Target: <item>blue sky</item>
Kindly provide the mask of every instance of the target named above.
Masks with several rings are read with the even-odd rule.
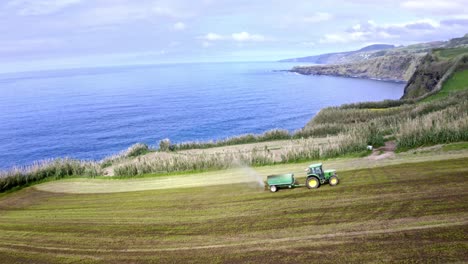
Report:
[[[223,0],[132,0],[2,0],[0,4],[0,35],[0,72],[88,66],[183,62],[235,61],[264,61],[354,49],[373,43],[385,43],[401,45],[437,40],[444,40],[468,33],[468,0],[399,0],[394,1],[384,0],[329,1]]]

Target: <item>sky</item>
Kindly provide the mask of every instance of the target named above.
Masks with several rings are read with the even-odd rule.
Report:
[[[0,0],[0,72],[119,65],[195,62],[244,61],[272,61],[281,59],[357,49],[370,44],[381,43],[401,45],[447,39],[468,34],[468,0],[363,0],[345,1],[329,0],[325,1],[245,0]]]

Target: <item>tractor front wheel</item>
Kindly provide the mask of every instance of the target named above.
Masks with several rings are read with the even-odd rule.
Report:
[[[339,182],[339,181],[338,177],[334,176],[331,176],[329,180],[330,187],[331,186],[336,186]]]
[[[309,177],[308,179],[307,177],[306,184],[307,188],[311,189],[315,188],[318,188],[320,186],[320,182],[319,182],[318,178],[314,177]]]
[[[273,193],[278,191],[278,190],[277,186],[273,185],[271,186],[270,187],[270,191],[273,192]]]

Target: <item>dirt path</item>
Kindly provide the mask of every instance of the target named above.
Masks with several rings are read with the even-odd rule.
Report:
[[[379,160],[391,158],[395,158],[396,142],[394,141],[387,141],[389,142],[385,142],[385,145],[381,147],[374,149],[372,153],[368,158],[370,160]]]

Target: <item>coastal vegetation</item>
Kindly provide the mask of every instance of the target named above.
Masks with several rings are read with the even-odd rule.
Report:
[[[30,166],[21,168],[17,168],[7,171],[0,172],[0,193],[17,188],[23,187],[43,181],[48,180],[55,180],[64,178],[81,176],[84,177],[94,177],[103,174],[100,165],[96,162],[92,162],[69,159],[57,159],[54,160],[39,162]]]
[[[356,130],[345,134],[341,134],[327,138],[327,143],[323,144],[317,144],[314,138],[294,140],[295,148],[283,148],[279,151],[273,152],[269,149],[265,148],[254,148],[248,151],[220,152],[212,153],[204,152],[195,154],[191,153],[178,152],[170,153],[158,153],[152,156],[143,156],[116,166],[114,168],[114,175],[119,176],[130,176],[141,175],[151,173],[166,173],[190,171],[202,171],[216,169],[225,169],[241,165],[250,166],[260,166],[320,159],[331,158],[350,153],[361,152],[366,150],[366,146],[370,131]]]
[[[291,134],[287,137],[296,142],[295,148],[284,148],[280,151],[274,152],[264,148],[255,148],[250,151],[224,152],[218,152],[212,155],[208,152],[194,153],[183,153],[177,145],[165,155],[157,155],[149,157],[141,157],[114,167],[114,175],[127,176],[155,173],[190,171],[200,171],[212,169],[223,169],[238,165],[239,163],[251,166],[260,166],[309,160],[326,159],[354,153],[365,153],[367,144],[376,147],[383,146],[386,137],[393,137],[400,150],[445,143],[468,141],[468,91],[462,90],[451,94],[441,100],[436,100],[429,102],[417,102],[410,100],[397,103],[390,101],[382,103],[367,103],[372,108],[365,108],[365,104],[345,105],[341,107],[332,107],[323,109],[301,130]],[[203,143],[191,143],[184,145],[184,149],[202,149],[208,146]],[[318,137],[327,139],[327,144],[319,144],[314,140]],[[223,142],[219,145],[209,143],[211,147],[220,147],[227,143]],[[286,132],[280,139],[287,138]],[[232,140],[227,142],[237,142]]]
[[[322,109],[305,127],[292,133],[288,131],[279,129],[271,130],[259,135],[248,134],[216,141],[202,142],[188,142],[172,144],[169,138],[159,142],[159,148],[152,148],[145,144],[135,144],[125,151],[97,162],[63,159],[38,163],[32,166],[12,170],[0,173],[0,192],[46,180],[77,176],[92,177],[99,175],[111,175],[123,177],[130,177],[138,175],[189,172],[231,168],[240,164],[247,166],[262,166],[331,158],[349,155],[367,155],[366,149],[369,144],[375,147],[383,146],[388,139],[394,140],[399,151],[430,145],[468,141],[468,104],[467,77],[468,57],[461,48],[454,47],[452,52],[450,48],[438,49],[426,56],[406,87],[404,99],[350,104]],[[227,150],[228,146],[244,145],[275,141],[282,142],[280,147],[273,149],[266,146],[256,146],[246,149]],[[430,84],[430,89],[424,88],[426,92],[421,94],[420,87],[427,87],[423,84]],[[439,74],[432,73],[440,70]]]
[[[224,146],[243,144],[272,141],[277,140],[291,139],[292,137],[289,131],[282,129],[275,129],[264,132],[266,133],[257,135],[253,134],[248,134],[236,136],[217,141],[197,142],[187,142],[176,144],[171,145],[166,148],[159,148],[165,150],[180,150],[193,149],[195,148],[200,149],[217,147]],[[160,147],[166,141],[167,143],[167,139],[160,142]]]

